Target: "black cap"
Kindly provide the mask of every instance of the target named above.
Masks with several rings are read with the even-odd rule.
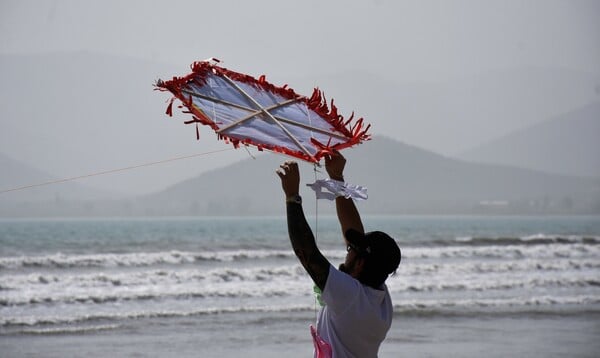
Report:
[[[364,257],[387,274],[393,273],[399,265],[401,260],[401,252],[395,240],[384,232],[378,231],[369,232],[364,234],[353,229],[348,229],[345,234],[345,238],[353,249],[358,251],[359,255]]]

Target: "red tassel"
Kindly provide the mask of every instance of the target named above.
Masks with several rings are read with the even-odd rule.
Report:
[[[173,103],[175,99],[175,97],[172,97],[169,101],[169,103],[167,107],[166,114],[171,117],[172,117],[172,109]]]

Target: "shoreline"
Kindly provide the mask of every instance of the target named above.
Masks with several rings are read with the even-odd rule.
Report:
[[[43,351],[45,357],[98,357],[115,356],[158,357],[167,356],[190,357],[238,357],[242,350],[247,357],[285,357],[290,358],[312,356],[312,344],[307,326],[314,321],[314,312],[289,312],[285,314],[219,314],[210,316],[175,318],[154,318],[125,321],[114,325],[104,324],[106,329],[73,332],[0,335],[0,351],[11,357],[37,356]],[[600,311],[535,315],[502,314],[489,314],[458,316],[421,316],[396,314],[392,327],[380,350],[380,357],[436,357],[440,356],[487,357],[525,356],[530,357],[594,357],[600,349],[600,341],[596,340],[600,333]]]

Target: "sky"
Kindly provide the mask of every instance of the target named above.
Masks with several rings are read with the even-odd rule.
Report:
[[[386,69],[391,76],[416,81],[437,79],[520,65],[536,65],[571,68],[598,73],[600,64],[600,3],[596,1],[565,0],[501,1],[460,0],[450,1],[310,1],[296,2],[269,0],[248,1],[57,1],[3,0],[0,4],[0,49],[3,53],[90,50],[186,65],[193,59],[211,54],[235,65],[242,70],[269,69],[270,76],[288,73],[290,66],[301,73],[332,69],[377,68]]]
[[[557,69],[598,77],[600,73],[600,2],[575,0],[489,1],[476,0],[434,1],[351,1],[345,0],[296,2],[272,0],[238,1],[114,1],[61,1],[0,0],[0,55],[32,55],[61,52],[84,51],[145,60],[173,66],[173,74],[183,74],[191,62],[212,57],[221,58],[225,67],[258,75],[266,72],[272,82],[282,84],[293,78],[309,78],[314,82],[332,74],[362,72],[374,75],[394,83],[410,84],[447,83],[487,73],[531,67]],[[419,111],[413,118],[405,119],[400,128],[391,124],[397,118],[377,118],[374,127],[380,133],[447,155],[477,144],[467,138],[491,139],[475,131],[472,136],[450,139],[452,131],[435,135],[419,119]],[[90,171],[112,169],[109,161],[102,168],[84,167],[65,168],[65,164],[55,163],[56,170],[46,161],[38,165],[57,176],[80,175]],[[142,185],[134,179],[126,179],[119,189],[145,192],[160,189],[178,177],[166,178]],[[558,114],[587,101],[587,97],[551,107],[544,115]],[[505,133],[527,123],[498,122],[484,124]],[[177,153],[154,153],[146,162],[195,153],[183,149]],[[133,147],[128,165],[140,163]],[[97,185],[107,188],[115,186],[109,181]],[[114,162],[114,168],[125,166],[125,162]],[[7,129],[5,115],[0,124]],[[552,95],[560,98],[562,93],[554,91]],[[213,145],[205,150],[221,148]]]

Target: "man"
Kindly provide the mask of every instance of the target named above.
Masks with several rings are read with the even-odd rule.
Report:
[[[393,314],[393,309],[389,293],[384,282],[398,267],[401,257],[400,250],[394,240],[386,234],[378,231],[365,233],[359,213],[352,200],[341,197],[336,198],[336,210],[347,247],[345,262],[339,266],[339,270],[333,267],[318,249],[312,232],[304,216],[299,190],[300,177],[297,163],[289,161],[281,165],[277,173],[281,179],[282,187],[286,197],[287,222],[290,239],[295,254],[316,285],[322,292],[322,299],[325,305],[319,313],[317,324],[317,334],[332,347],[332,357],[356,357],[360,358],[377,357],[379,347],[390,328]],[[346,160],[339,152],[325,158],[326,171],[332,180],[344,181],[343,172]]]

